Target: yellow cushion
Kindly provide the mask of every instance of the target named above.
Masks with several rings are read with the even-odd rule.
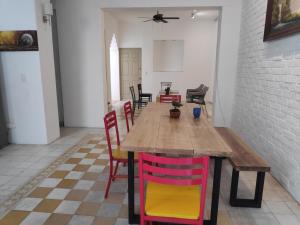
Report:
[[[121,151],[119,145],[117,149],[113,149],[112,152],[113,157],[117,159],[128,159],[128,152],[126,151]],[[134,159],[138,159],[138,156],[135,152],[134,155]]]
[[[198,219],[200,210],[200,189],[199,185],[195,186],[180,186],[160,184],[151,182],[148,182],[146,189],[146,196],[145,213],[149,216],[169,217],[173,218],[190,219]]]

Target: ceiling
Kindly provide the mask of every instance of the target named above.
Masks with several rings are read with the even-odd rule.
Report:
[[[176,16],[180,17],[180,21],[193,21],[191,17],[193,10],[197,10],[197,12],[201,12],[199,16],[195,21],[208,20],[215,20],[218,16],[220,11],[216,8],[159,8],[159,13],[165,14],[163,15],[166,16]],[[152,18],[154,14],[156,14],[157,9],[155,8],[127,8],[125,9],[106,9],[104,10],[109,12],[119,20],[121,21],[130,22],[141,22],[145,20],[147,19],[139,18],[137,17],[147,17]],[[174,21],[170,21],[168,22],[172,22]]]

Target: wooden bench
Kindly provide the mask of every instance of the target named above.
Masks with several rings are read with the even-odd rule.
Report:
[[[230,197],[230,205],[236,207],[246,207],[261,208],[265,175],[265,172],[269,172],[270,168],[266,161],[259,156],[256,152],[247,145],[235,134],[228,128],[215,128],[224,140],[231,148],[233,152],[233,156],[229,160],[233,167],[231,184]],[[237,198],[238,185],[239,179],[239,171],[253,171],[257,172],[256,186],[254,199],[241,199]]]

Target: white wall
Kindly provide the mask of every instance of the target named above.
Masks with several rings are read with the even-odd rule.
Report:
[[[108,8],[149,7],[189,7],[193,6],[198,7],[204,6],[211,7],[221,7],[224,17],[222,24],[222,29],[225,32],[221,34],[220,43],[220,58],[218,64],[218,77],[223,82],[218,91],[223,94],[219,96],[219,104],[215,105],[215,125],[224,126],[230,125],[231,117],[231,109],[233,102],[233,92],[225,92],[233,87],[236,73],[237,54],[239,33],[240,13],[240,4],[241,0],[188,0],[184,1],[180,0],[155,0],[151,1],[143,0],[90,0],[86,1],[78,0],[56,0],[57,7],[58,27],[60,47],[60,56],[63,92],[65,111],[65,121],[67,126],[103,126],[102,119],[104,113],[107,109],[106,100],[107,90],[105,90],[106,80],[106,67],[104,63],[105,52],[104,49],[104,18],[102,9]]]
[[[264,29],[267,1],[263,0],[255,1],[243,1],[242,21],[239,55],[239,64],[232,124],[233,129],[241,135],[243,139],[262,155],[269,163],[271,167],[271,172],[290,193],[300,202],[300,163],[300,152],[299,150],[300,142],[300,49],[299,34],[294,35],[269,42],[263,42]]]
[[[232,113],[234,90],[237,66],[238,48],[240,28],[241,0],[184,0],[186,1],[178,0],[174,0],[170,1],[166,0],[154,0],[150,1],[144,0],[133,0],[129,1],[119,0],[102,0],[100,6],[103,8],[128,8],[151,7],[155,8],[172,7],[220,7],[222,12],[222,19],[220,28],[220,32],[217,61],[217,76],[218,80],[214,98],[215,98],[214,113],[214,126],[230,126]],[[132,32],[132,36],[137,33]]]
[[[12,129],[9,129],[9,138],[10,143],[25,144],[46,144],[56,139],[59,135],[56,97],[52,51],[52,40],[46,37],[51,35],[51,28],[45,27],[40,23],[41,17],[41,3],[37,0],[29,0],[21,2],[17,0],[2,0],[0,3],[0,30],[38,30],[39,46],[40,50],[32,52],[0,52],[0,69],[2,96],[4,100],[7,125]]]
[[[215,64],[217,40],[217,33],[218,23],[213,20],[191,21],[172,21],[167,24],[145,23],[138,22],[136,23],[120,22],[120,40],[119,47],[122,48],[142,47],[142,76],[143,92],[149,92],[156,96],[161,88],[160,83],[162,81],[169,81],[173,82],[172,89],[181,91],[180,92],[184,99],[186,94],[186,89],[191,88],[196,88],[202,83],[203,83],[210,87],[209,91],[206,98],[208,101],[212,101],[213,86],[214,80]],[[183,72],[154,72],[153,67],[154,51],[154,40],[184,40]]]
[[[104,58],[105,54],[104,49],[104,16],[99,7],[97,7],[97,1],[93,0],[86,1],[78,0],[56,0],[58,27],[58,34],[60,50],[60,59],[64,110],[65,126],[94,127],[103,127],[103,117],[105,109],[104,101],[104,87],[105,69]]]

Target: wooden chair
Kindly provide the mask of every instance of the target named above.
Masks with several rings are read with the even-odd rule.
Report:
[[[143,101],[145,99],[147,100],[145,101],[152,102],[152,94],[150,93],[143,93],[142,90],[142,86],[143,85],[139,84],[136,86],[138,87],[139,101]]]
[[[151,225],[153,221],[167,223],[192,224],[202,225],[205,208],[205,201],[208,171],[209,157],[189,158],[176,158],[164,157],[143,153],[139,153],[139,160],[140,194],[140,224],[145,225],[148,221]]]
[[[134,117],[131,105],[131,102],[129,101],[125,103],[123,107],[125,116],[127,131],[128,133],[130,129],[129,126],[130,128],[129,123],[129,118],[130,116],[132,127],[134,124]]]
[[[160,95],[160,102],[163,103],[172,103],[174,101],[181,102],[181,95]]]
[[[139,110],[142,106],[147,104],[148,103],[139,99],[136,99],[135,91],[133,86],[128,87],[130,88],[131,95],[132,97],[133,109],[133,113],[135,113],[136,105],[138,105],[138,108]]]
[[[120,148],[120,142],[118,126],[116,114],[115,110],[111,112],[107,113],[104,118],[105,131],[109,155],[109,165],[110,165],[108,182],[106,188],[105,194],[105,198],[107,198],[109,191],[112,180],[113,181],[117,178],[126,178],[129,176],[125,175],[117,175],[117,172],[119,164],[122,163],[125,165],[128,163],[128,155],[126,151],[121,151]],[[110,130],[115,127],[115,132],[117,144],[117,148],[116,149],[112,149]],[[114,170],[114,161],[116,165]],[[137,159],[136,155],[135,158]]]

